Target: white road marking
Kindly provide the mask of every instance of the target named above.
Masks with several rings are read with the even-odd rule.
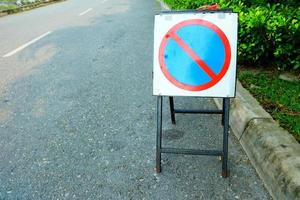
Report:
[[[79,16],[83,16],[84,15],[92,10],[92,8],[90,8],[88,9],[83,12],[79,14]]]
[[[104,0],[100,3],[104,3],[108,0]]]
[[[52,33],[52,31],[49,31],[36,38],[28,42],[12,51],[4,55],[3,58],[12,56],[13,55],[29,46],[34,43],[43,38]]]

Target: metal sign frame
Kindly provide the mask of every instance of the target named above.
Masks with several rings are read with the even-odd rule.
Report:
[[[222,164],[222,177],[227,178],[229,175],[228,164],[228,146],[229,124],[229,116],[230,102],[230,98],[223,98],[223,106],[222,110],[191,110],[175,109],[174,105],[174,101],[173,97],[169,97],[169,102],[171,118],[172,124],[176,125],[175,115],[180,113],[187,114],[222,114],[223,136],[223,145],[222,150],[206,150],[186,149],[170,148],[166,148],[162,147],[162,116],[163,100],[163,96],[157,96],[157,123],[156,156],[156,169],[157,173],[161,173],[161,154],[164,153],[178,154],[195,155],[221,156]]]

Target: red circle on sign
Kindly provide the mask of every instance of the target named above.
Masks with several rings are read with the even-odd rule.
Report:
[[[187,20],[179,23],[172,27],[167,33],[164,37],[161,43],[159,50],[159,61],[161,69],[166,78],[172,83],[176,86],[182,89],[190,91],[200,91],[205,90],[213,86],[221,80],[229,69],[231,57],[231,51],[230,44],[228,39],[224,33],[219,27],[212,23],[205,20],[199,19],[194,19],[192,20]],[[213,79],[205,84],[194,86],[182,83],[176,80],[169,72],[165,63],[165,58],[164,54],[167,43],[171,36],[175,34],[177,30],[181,28],[190,25],[198,25],[207,27],[212,30],[218,35],[222,42],[224,46],[225,54],[225,60],[220,72],[215,76],[210,78]],[[197,60],[208,67],[202,60]]]

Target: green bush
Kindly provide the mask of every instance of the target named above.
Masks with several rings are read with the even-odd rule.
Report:
[[[234,11],[239,13],[239,39],[238,58],[240,64],[249,65],[259,65],[270,66],[285,70],[292,70],[300,71],[300,0],[287,0],[282,3],[278,0],[164,0],[174,9],[195,9],[206,4],[218,3],[223,8],[232,8]]]

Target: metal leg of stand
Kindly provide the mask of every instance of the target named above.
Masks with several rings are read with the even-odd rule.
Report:
[[[223,111],[222,116],[222,122],[221,122],[224,127],[224,119],[225,105],[225,98],[223,98],[222,105],[222,113]]]
[[[161,172],[161,152],[162,144],[161,146],[162,140],[162,102],[163,98],[162,96],[158,96],[157,99],[157,133],[156,150],[156,172],[159,173]]]
[[[176,124],[175,115],[174,105],[174,101],[173,97],[169,97],[169,101],[170,107],[171,118],[172,124]]]
[[[230,103],[230,99],[228,98],[224,98],[223,101],[224,115],[223,119],[224,123],[223,143],[223,151],[222,168],[222,176],[223,178],[227,178],[229,176],[229,172],[227,164],[228,164],[228,143],[229,125],[229,115]]]

